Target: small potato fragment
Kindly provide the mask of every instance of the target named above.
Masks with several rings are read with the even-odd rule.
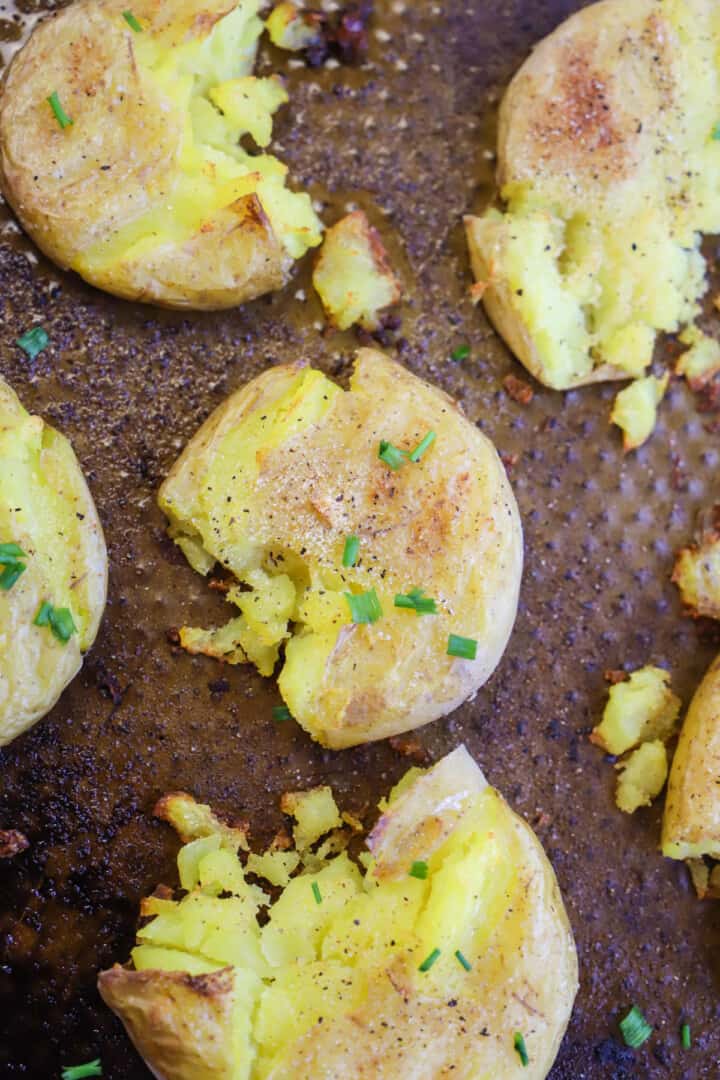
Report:
[[[689,346],[688,350],[681,355],[675,367],[676,373],[685,377],[692,390],[696,392],[702,390],[713,377],[720,372],[720,342],[703,333],[695,327],[691,327],[680,336],[680,340]]]
[[[682,701],[670,690],[670,673],[660,668],[647,666],[633,672],[628,680],[615,684],[610,688],[608,700],[601,723],[594,728],[589,740],[613,755],[620,755],[644,742],[651,740],[667,741],[675,732]]]
[[[280,805],[283,812],[295,818],[294,839],[297,849],[302,853],[322,836],[341,826],[342,820],[330,786],[321,786],[307,791],[284,794]]]
[[[633,382],[616,396],[610,419],[616,425],[623,431],[623,448],[626,453],[643,445],[653,432],[657,422],[657,408],[665,393],[669,380],[669,374],[659,378],[649,376]]]
[[[356,323],[369,332],[380,327],[382,312],[400,300],[402,294],[400,284],[391,267],[387,253],[377,231],[370,225],[363,211],[357,210],[344,217],[327,231],[313,274],[313,284],[333,325],[342,331]]]
[[[675,564],[671,580],[679,587],[683,602],[694,615],[720,619],[720,504],[714,507],[706,514],[699,530],[697,541],[679,552]]]
[[[273,44],[282,49],[289,51],[301,51],[320,41],[321,36],[320,26],[310,13],[305,12],[294,3],[285,0],[275,6],[266,22],[266,26]]]
[[[620,772],[616,792],[616,803],[619,809],[631,815],[641,806],[650,806],[652,802],[661,792],[668,775],[668,760],[666,746],[661,740],[645,741],[616,767]]]

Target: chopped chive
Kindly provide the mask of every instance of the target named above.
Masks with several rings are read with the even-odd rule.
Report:
[[[633,1005],[628,1014],[618,1023],[626,1045],[632,1048],[639,1048],[651,1035],[654,1029],[647,1022],[644,1016],[638,1007]]]
[[[9,591],[14,585],[27,568],[23,562],[16,562],[12,564],[5,565],[0,575],[0,590]]]
[[[720,141],[720,122],[717,122],[714,126],[711,136],[714,141]]]
[[[312,890],[315,900],[318,905],[322,903],[322,897],[321,892],[319,886],[317,882],[312,882]]]
[[[378,457],[386,463],[392,469],[396,471],[405,464],[408,456],[406,452],[401,450],[386,440],[382,440],[379,445]]]
[[[441,954],[441,950],[435,947],[432,951],[422,963],[419,967],[419,971],[424,973],[430,970]]]
[[[436,433],[433,431],[429,431],[415,448],[409,453],[409,460],[416,464],[436,439]]]
[[[408,875],[421,880],[427,879],[428,875],[428,866],[427,862],[420,860],[413,862]]]
[[[344,595],[350,608],[352,623],[357,624],[368,624],[376,622],[382,615],[382,608],[374,588],[366,592],[357,594],[345,592]]]
[[[450,355],[451,360],[457,362],[467,359],[470,355],[471,350],[469,344],[462,344],[455,349]]]
[[[49,343],[49,336],[43,328],[39,326],[25,332],[16,340],[16,344],[32,359],[36,358],[40,352],[44,350]]]
[[[26,553],[14,542],[8,543],[0,543],[0,565],[12,564],[21,559],[27,558]]]
[[[284,705],[272,706],[272,720],[279,723],[292,719],[291,713],[288,707]]]
[[[61,1075],[63,1080],[83,1080],[90,1077],[99,1077],[103,1075],[100,1059],[98,1058],[93,1061],[77,1066],[69,1066],[63,1067]]]
[[[684,1023],[681,1027],[681,1046],[686,1050],[691,1048],[691,1032],[689,1023]]]
[[[407,594],[396,594],[394,600],[394,607],[413,610],[418,614],[433,614],[437,613],[437,605],[435,600],[424,596],[424,590],[418,588],[414,588]]]
[[[66,644],[70,638],[77,630],[71,611],[67,608],[55,608],[49,601],[43,601],[33,621],[35,625],[40,627],[49,626],[53,634],[61,643]]]
[[[138,20],[130,10],[127,10],[122,13],[125,20],[132,30],[137,33],[142,32],[142,26]]]
[[[472,967],[471,965],[464,955],[460,950],[456,950],[454,955],[462,967],[467,971],[471,971]]]
[[[346,536],[342,560],[343,567],[353,567],[357,563],[360,547],[360,541],[358,536],[354,535]]]
[[[73,124],[73,120],[66,113],[59,99],[58,92],[54,91],[47,99],[58,123],[63,130]]]
[[[477,651],[477,641],[473,639],[467,638],[450,633],[448,640],[447,651],[447,655],[472,660],[476,659]]]
[[[529,1058],[526,1047],[524,1037],[520,1032],[516,1032],[514,1036],[514,1047],[524,1068],[529,1064]]]

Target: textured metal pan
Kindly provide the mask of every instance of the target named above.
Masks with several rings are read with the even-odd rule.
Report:
[[[470,276],[459,220],[465,210],[482,205],[491,190],[494,111],[502,88],[531,46],[580,4],[566,0],[446,1],[378,2],[369,63],[364,68],[291,71],[292,108],[278,128],[278,140],[296,178],[326,202],[329,221],[350,201],[365,205],[399,261],[409,295],[391,353],[453,394],[508,458],[526,529],[527,566],[517,627],[501,667],[476,700],[418,735],[432,758],[464,741],[517,810],[534,824],[557,869],[578,943],[583,983],[553,1080],[611,1077],[718,1077],[720,1064],[716,970],[720,944],[719,908],[693,898],[683,871],[657,854],[660,807],[625,818],[612,807],[613,768],[585,738],[605,700],[604,668],[666,663],[686,701],[716,649],[682,613],[669,579],[673,551],[689,537],[697,508],[719,495],[720,436],[680,384],[672,386],[653,442],[625,460],[607,421],[611,391],[600,387],[563,395],[538,389],[530,406],[516,404],[501,387],[504,375],[522,373],[467,298]],[[181,446],[226,393],[270,364],[299,356],[343,377],[356,342],[351,335],[324,337],[305,269],[282,295],[222,315],[180,316],[115,302],[39,260],[5,213],[0,228],[0,369],[26,401],[70,436],[88,474],[107,533],[111,563],[110,601],[100,637],[81,675],[44,723],[0,753],[0,827],[22,829],[32,846],[0,867],[0,1073],[5,1076],[53,1077],[61,1065],[100,1055],[112,1080],[148,1075],[95,992],[96,970],[128,955],[140,897],[160,881],[173,882],[174,840],[149,814],[155,799],[168,789],[184,789],[251,820],[258,843],[279,824],[278,798],[283,790],[327,780],[337,787],[343,805],[364,815],[409,763],[386,743],[337,754],[318,749],[295,726],[272,724],[273,684],[243,669],[221,670],[209,661],[172,653],[165,630],[187,619],[210,619],[223,609],[167,541],[153,495]],[[645,1010],[657,1033],[637,1055],[612,1041],[618,1015],[635,1001]],[[13,344],[19,333],[38,322],[47,327],[52,345],[32,363]],[[43,5],[23,0],[21,17],[0,4],[0,32],[9,40]],[[677,1035],[681,1017],[692,1023],[694,1048],[682,1052]],[[450,350],[467,341],[471,358],[450,363]]]

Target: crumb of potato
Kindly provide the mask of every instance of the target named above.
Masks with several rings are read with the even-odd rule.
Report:
[[[636,380],[616,395],[610,420],[623,431],[623,448],[626,453],[643,445],[654,431],[657,420],[657,409],[664,396],[669,380],[669,374],[659,378],[650,376]]]
[[[678,553],[671,580],[679,587],[683,602],[694,615],[720,619],[720,503],[706,515],[706,522],[699,532],[697,541],[684,548]]]
[[[641,806],[650,806],[661,791],[666,781],[668,773],[668,763],[667,752],[664,744],[660,739],[644,742],[623,761],[616,766],[619,772],[616,794],[616,804],[621,811],[632,814]]]
[[[532,386],[524,380],[509,373],[503,380],[503,386],[508,395],[517,403],[525,406],[530,404],[533,401],[534,393]]]
[[[331,323],[342,331],[356,324],[369,332],[380,328],[382,313],[401,299],[402,293],[400,283],[392,269],[387,252],[377,231],[370,225],[363,211],[355,210],[343,218],[328,230],[313,273],[313,283]]]
[[[680,336],[680,340],[689,347],[679,358],[675,367],[675,372],[679,375],[684,376],[693,391],[701,391],[720,371],[720,342],[705,334],[693,325]]]
[[[30,846],[27,838],[21,831],[14,830],[0,830],[0,859],[12,858],[26,849]]]
[[[646,741],[653,740],[667,741],[676,731],[681,702],[670,688],[670,674],[663,669],[651,666],[646,666],[632,673],[627,681],[620,682],[610,687],[608,700],[601,723],[595,727],[590,737],[591,741],[613,755],[620,755]]]

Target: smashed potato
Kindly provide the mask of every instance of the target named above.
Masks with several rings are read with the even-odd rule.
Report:
[[[522,534],[516,503],[496,449],[447,397],[377,351],[360,350],[347,392],[318,371],[288,364],[270,369],[231,396],[195,435],[160,489],[159,504],[171,522],[170,533],[196,571],[206,575],[217,562],[239,582],[226,595],[241,613],[219,630],[182,629],[181,640],[187,647],[234,663],[253,662],[263,674],[271,674],[284,650],[279,686],[290,712],[311,735],[329,747],[340,748],[406,731],[450,712],[486,681],[502,655],[515,618],[522,564]]]
[[[345,853],[299,870],[273,902],[262,888],[247,881],[241,861],[219,835],[198,838],[183,848],[187,894],[179,901],[149,896],[140,909],[149,920],[139,931],[130,967],[115,966],[98,977],[99,993],[123,1022],[132,1041],[155,1074],[170,1080],[309,1080],[318,1076],[339,1080],[364,1076],[385,1080],[452,1075],[461,1080],[494,1077],[540,1080],[549,1073],[567,1024],[578,985],[575,947],[553,871],[532,830],[509,809],[461,746],[428,772],[415,772],[397,787],[369,839],[362,870]],[[525,1068],[515,1048],[516,1033],[522,1033],[529,1060]]]
[[[94,641],[105,605],[107,578],[107,553],[98,514],[77,460],[67,439],[23,408],[13,390],[0,378],[0,609],[0,746],[9,742],[45,715],[80,669],[83,655]]]
[[[313,284],[333,325],[342,331],[356,323],[369,332],[378,329],[384,312],[401,299],[401,286],[391,267],[387,253],[376,230],[371,227],[365,214],[358,210],[347,215],[328,230],[313,273]]]
[[[720,505],[716,505],[703,517],[696,542],[681,550],[677,557],[673,571],[672,580],[680,589],[683,602],[693,614],[712,618],[720,619]]]
[[[273,113],[288,97],[277,78],[254,78],[252,73],[262,22],[257,15],[261,1],[169,0],[162,4],[138,0],[128,21],[124,0],[79,0],[36,26],[27,44],[14,56],[0,95],[0,185],[22,224],[41,249],[60,266],[73,269],[92,284],[123,297],[175,307],[207,309],[228,307],[282,286],[295,259],[320,242],[322,228],[307,194],[296,194],[285,187],[287,168],[272,155],[251,153],[239,141],[247,135],[263,148],[269,142]]]
[[[693,698],[683,725],[671,769],[663,821],[662,842],[663,854],[673,859],[698,860],[706,856],[716,860],[720,859],[720,789],[717,782],[720,771],[720,656],[710,668]]]
[[[633,672],[627,681],[618,682],[610,688],[608,700],[601,723],[594,728],[589,740],[613,755],[620,755],[650,740],[666,741],[675,734],[682,700],[670,690],[670,674],[662,668],[647,666]]]
[[[669,380],[669,374],[659,378],[651,376],[636,380],[616,395],[610,420],[623,431],[623,448],[626,453],[643,445],[654,431],[657,420],[657,409],[664,396]]]
[[[707,285],[705,261],[699,248],[702,234],[720,232],[720,143],[713,134],[717,119],[711,104],[720,100],[720,27],[716,5],[705,0],[602,0],[574,14],[538,46],[514,78],[502,102],[498,137],[499,187],[505,210],[490,209],[481,217],[469,217],[466,223],[474,273],[489,317],[521,362],[544,384],[557,389],[641,374],[649,365],[658,331],[675,331],[694,320]]]

